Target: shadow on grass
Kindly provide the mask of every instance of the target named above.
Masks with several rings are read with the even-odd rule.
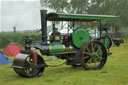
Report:
[[[53,75],[63,75],[63,76],[67,76],[67,75],[63,75],[63,74],[71,74],[71,73],[76,73],[81,71],[88,71],[84,69],[83,67],[80,66],[80,67],[75,67],[75,68],[71,66],[68,66],[68,65],[59,66],[59,67],[47,67],[47,68],[45,68],[45,70],[42,76],[41,77],[53,77]],[[15,74],[13,74],[13,76],[12,75],[10,77],[13,77],[14,79],[11,80],[6,80],[6,81],[14,81],[14,80],[20,80],[20,79],[23,79],[24,77],[18,75],[18,74],[15,73]],[[33,77],[32,80],[33,78],[38,78],[38,77]],[[26,78],[26,79],[30,79],[30,78]],[[39,77],[40,78],[40,77]]]

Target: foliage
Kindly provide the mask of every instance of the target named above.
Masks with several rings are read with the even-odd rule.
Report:
[[[31,38],[33,39],[31,40],[41,40],[41,34],[39,33],[40,34],[36,33],[22,33],[19,32],[15,33],[0,33],[0,48],[5,48],[7,44],[8,45],[10,43],[15,43],[19,45],[20,47],[22,43],[25,36],[27,36]]]
[[[64,10],[66,10],[68,8],[69,5],[68,4],[67,0],[41,0],[42,5],[44,5],[44,6],[48,6],[49,8],[54,9],[56,10],[56,12],[64,12]],[[43,3],[45,3],[43,4]],[[45,5],[44,4],[45,4]]]
[[[125,28],[128,27],[128,10],[127,12],[128,6],[128,0],[40,0],[42,5],[43,6],[47,7],[56,11],[57,12],[75,13],[82,13],[86,14],[84,13],[91,14],[110,15],[114,15],[119,16],[119,20],[115,22],[116,21],[112,22],[114,21],[109,21],[109,23],[111,26],[111,30],[115,31],[119,31],[125,27]],[[95,24],[90,24],[94,27],[95,27]],[[86,25],[88,25],[87,23]]]
[[[70,12],[73,13],[78,13],[76,14],[82,13],[86,13],[88,5],[88,0],[71,0],[70,4],[70,8],[72,8]]]

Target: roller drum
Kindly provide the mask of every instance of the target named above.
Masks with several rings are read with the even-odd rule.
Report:
[[[39,68],[36,68],[33,62],[33,58],[32,55],[28,54],[20,54],[15,57],[17,58],[15,58],[12,66],[15,72],[21,76],[25,77],[29,77],[27,78],[31,77],[40,76],[43,72],[45,68],[45,66],[43,67],[41,67],[45,64],[44,61],[41,56],[38,55],[37,58],[37,65],[43,65]]]

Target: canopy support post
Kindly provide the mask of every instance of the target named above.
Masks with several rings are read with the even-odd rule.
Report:
[[[99,21],[100,25],[100,40],[101,38],[102,32],[101,28],[102,30],[102,25],[101,20]]]

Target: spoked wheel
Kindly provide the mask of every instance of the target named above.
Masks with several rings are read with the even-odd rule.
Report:
[[[41,68],[36,68],[34,67],[33,58],[30,56],[28,56],[25,61],[25,66],[24,70],[26,74],[26,75],[32,77],[30,76],[35,76],[39,73],[40,69]],[[38,62],[38,64],[39,64],[39,63]]]
[[[35,67],[34,62],[33,64],[33,59],[31,55],[19,54],[21,55],[16,56],[15,60],[14,58],[13,67],[14,71],[21,76],[30,78],[31,77],[41,76],[41,75],[44,71],[45,67],[40,66],[42,67]],[[37,58],[37,65],[41,65],[45,64],[44,61],[41,56],[38,55]]]
[[[107,58],[107,52],[105,47],[101,42],[97,41],[90,41],[92,42],[85,43],[80,50],[81,54],[80,52],[80,60],[81,64],[85,69],[90,70],[97,70],[102,68],[106,62]]]
[[[109,43],[107,47],[108,49],[111,48],[112,44],[112,39],[109,35],[105,35],[101,38],[106,39],[110,40],[109,41]]]

